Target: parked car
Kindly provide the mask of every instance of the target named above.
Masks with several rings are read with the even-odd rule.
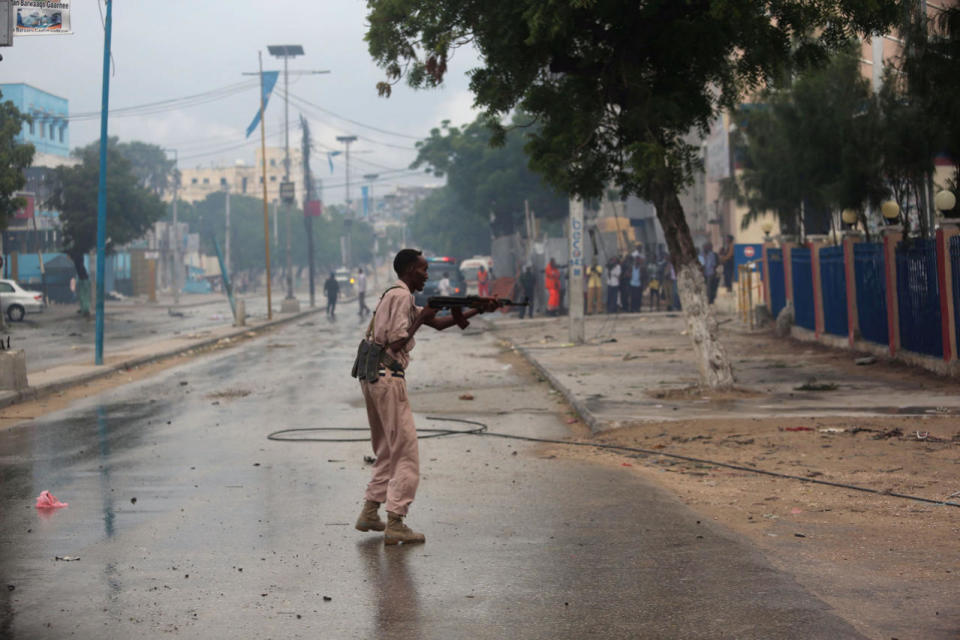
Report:
[[[467,286],[466,281],[457,265],[457,261],[449,257],[428,257],[428,279],[424,286],[423,291],[415,293],[415,303],[420,306],[424,306],[428,297],[440,295],[439,284],[446,272],[451,284],[450,296],[466,296]]]
[[[15,280],[0,279],[0,303],[2,311],[12,321],[21,321],[28,312],[33,313],[42,312],[44,308],[43,294],[39,292],[23,289]]]

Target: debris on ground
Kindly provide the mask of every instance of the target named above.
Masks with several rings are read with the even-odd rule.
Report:
[[[855,359],[854,363],[859,366],[870,365],[875,364],[877,361],[876,357],[872,356],[866,356],[868,357],[863,357]]]
[[[69,503],[61,502],[48,491],[43,490],[36,500],[36,509],[54,509],[67,507]]]
[[[817,382],[815,378],[812,378],[805,383],[793,389],[796,391],[812,391],[816,392],[823,391],[832,391],[837,389],[838,385],[834,383]]]
[[[366,464],[375,464],[376,460],[377,459],[373,456],[372,456],[367,455],[363,456],[363,462]]]
[[[81,557],[73,556],[55,556],[55,561],[61,561],[68,562],[79,561]]]
[[[780,430],[790,432],[799,432],[814,431],[814,429],[810,427],[806,426],[796,426],[794,427],[782,427]]]
[[[474,400],[475,398],[472,394],[468,393],[464,393],[459,396],[460,401],[461,400]]]

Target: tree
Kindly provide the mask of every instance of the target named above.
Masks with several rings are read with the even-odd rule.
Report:
[[[824,67],[807,70],[785,88],[770,88],[764,92],[762,104],[745,105],[737,111],[738,132],[747,164],[740,182],[740,200],[750,207],[743,221],[744,229],[766,211],[774,212],[789,233],[825,233],[835,228],[839,212],[847,208],[857,210],[861,216],[866,205],[876,206],[889,192],[883,181],[881,156],[875,149],[882,133],[878,106],[867,81],[861,75],[858,49],[852,45],[831,58]]]
[[[97,245],[99,165],[99,143],[93,143],[72,153],[81,160],[79,165],[72,167],[61,166],[55,169],[53,193],[47,205],[59,211],[65,252],[74,263],[78,280],[78,296],[83,312],[89,312],[89,276],[84,265],[84,256],[92,251]],[[107,208],[106,251],[111,254],[116,248],[139,238],[158,220],[163,217],[164,206],[157,195],[140,184],[129,161],[122,155],[116,138],[107,143]]]
[[[448,255],[465,257],[475,255],[488,255],[491,249],[490,238],[490,228],[487,221],[464,210],[452,187],[448,185],[434,191],[424,199],[418,202],[413,216],[409,220],[408,225],[409,233],[418,245],[439,255]]]
[[[503,141],[506,130],[499,119],[518,107],[535,118],[540,128],[526,143],[532,166],[559,190],[586,198],[599,198],[612,183],[624,196],[637,195],[654,203],[678,274],[680,296],[704,385],[717,388],[733,385],[731,365],[717,337],[717,322],[706,300],[705,284],[679,196],[698,163],[696,149],[684,140],[693,129],[704,133],[719,109],[735,107],[745,90],[752,90],[789,67],[823,60],[825,52],[847,40],[852,32],[884,32],[896,16],[898,0],[838,0],[834,2],[810,2],[803,0],[652,0],[640,3],[623,0],[369,0],[369,53],[386,71],[388,80],[377,85],[383,96],[404,76],[413,87],[434,87],[442,83],[451,53],[469,42],[480,52],[481,66],[469,72],[476,105],[483,109],[495,129],[494,141]]]
[[[157,145],[136,141],[122,142],[117,144],[118,151],[130,164],[132,172],[136,177],[141,186],[152,191],[157,195],[162,197],[167,191],[171,185],[171,179],[175,166],[175,161],[168,158],[163,148]]]
[[[463,221],[471,229],[476,228],[476,222],[488,223],[493,236],[511,235],[518,227],[522,228],[524,217],[524,200],[543,219],[554,219],[566,217],[568,210],[567,200],[528,167],[528,159],[524,151],[524,134],[536,129],[531,124],[531,118],[518,113],[514,115],[514,126],[507,131],[501,144],[495,147],[490,144],[492,133],[482,117],[462,127],[451,127],[449,121],[444,121],[439,128],[434,128],[426,139],[417,143],[418,155],[411,168],[425,167],[437,177],[447,176],[447,185],[459,206],[447,207],[448,214]],[[474,221],[466,222],[466,217],[473,217]]]
[[[26,180],[23,171],[32,164],[35,149],[32,144],[19,143],[16,139],[22,130],[23,123],[32,121],[30,116],[21,113],[11,101],[0,102],[0,225],[5,228],[8,220],[24,204],[22,198],[12,195],[24,187]]]

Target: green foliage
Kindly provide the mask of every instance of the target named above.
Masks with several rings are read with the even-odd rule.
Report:
[[[24,187],[26,181],[22,171],[32,164],[35,148],[30,144],[20,144],[15,139],[21,133],[23,122],[30,122],[30,116],[20,112],[11,101],[0,102],[0,228],[5,228],[8,220],[23,205],[22,198],[16,198],[12,195]]]
[[[118,143],[118,150],[130,163],[132,171],[141,185],[155,193],[159,196],[163,196],[171,186],[171,179],[175,166],[175,161],[168,157],[163,148],[157,145],[136,141]]]
[[[474,255],[488,255],[491,249],[489,225],[479,217],[466,213],[450,185],[432,192],[429,196],[418,203],[414,215],[409,219],[408,226],[409,234],[416,245],[438,255],[448,255],[462,258]]]
[[[263,199],[239,195],[231,195],[231,261],[233,271],[262,271],[265,267]],[[214,255],[211,233],[215,233],[222,252],[225,245],[225,193],[213,192],[205,200],[192,204],[180,201],[178,205],[178,221],[187,222],[193,232],[200,232],[202,253]],[[344,229],[344,214],[338,207],[328,207],[326,216],[313,219],[314,248],[317,273],[323,273],[340,266],[340,238]],[[300,208],[291,208],[290,215],[291,260],[296,268],[305,268],[308,264],[305,220]],[[369,263],[372,259],[373,231],[369,224],[353,221],[351,230],[354,263]],[[278,238],[273,238],[273,212],[271,208],[269,221],[270,237],[271,270],[275,273],[286,265],[286,213],[281,209],[278,224]],[[168,206],[168,219],[172,219]]]
[[[530,169],[524,150],[524,139],[536,130],[527,116],[517,114],[510,130],[504,130],[498,145],[491,146],[492,132],[483,117],[461,127],[450,126],[449,121],[444,121],[440,128],[434,128],[427,139],[417,143],[418,156],[411,168],[425,167],[437,177],[446,176],[450,196],[445,196],[444,207],[437,208],[438,200],[434,199],[429,210],[431,215],[442,214],[443,209],[472,229],[476,229],[479,221],[489,224],[495,236],[508,235],[523,224],[525,199],[538,216],[548,219],[564,218],[568,210],[567,199],[545,184],[542,178]],[[440,223],[449,228],[451,223]]]
[[[74,150],[74,155],[80,159],[80,164],[73,167],[59,167],[55,170],[53,192],[48,205],[59,211],[65,252],[78,263],[78,277],[85,280],[87,274],[82,268],[82,256],[96,248],[99,171],[99,142]],[[107,149],[107,209],[106,248],[109,253],[118,247],[141,237],[164,214],[164,206],[157,195],[140,184],[135,175],[131,163],[122,155],[117,139],[110,139]]]
[[[742,175],[740,200],[748,205],[749,211],[743,222],[744,228],[767,210],[777,215],[786,232],[825,233],[834,227],[836,215],[844,208],[861,210],[868,205],[876,206],[888,192],[883,180],[881,155],[877,151],[877,141],[882,133],[880,110],[867,82],[860,73],[858,49],[852,45],[831,59],[826,66],[803,73],[785,90],[767,90],[762,105],[744,105],[736,114],[738,139],[743,145],[747,167]]]
[[[655,202],[672,253],[689,263],[696,256],[677,196],[697,165],[697,151],[683,140],[694,128],[704,131],[719,109],[737,104],[741,95],[791,68],[825,59],[825,53],[856,34],[885,31],[897,16],[897,0],[838,0],[830,3],[801,0],[628,1],[617,0],[368,0],[370,26],[367,35],[371,56],[386,70],[388,82],[396,82],[405,74],[412,87],[430,87],[441,83],[448,59],[457,47],[470,42],[479,50],[482,65],[471,72],[471,90],[501,140],[505,132],[499,119],[518,107],[537,121],[539,128],[530,134],[526,146],[533,167],[560,191],[596,199],[612,184],[625,196],[636,195]],[[390,84],[380,83],[381,93],[390,93]]]

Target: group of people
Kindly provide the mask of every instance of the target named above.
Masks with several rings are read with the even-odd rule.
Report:
[[[324,291],[327,301],[326,313],[328,318],[332,321],[336,319],[335,312],[337,302],[340,295],[340,286],[336,278],[335,272],[331,272],[324,284]],[[371,313],[365,302],[365,295],[367,286],[366,275],[362,267],[358,267],[355,280],[356,290],[358,297],[358,314],[361,319],[365,316]]]
[[[595,256],[585,271],[586,314],[628,312],[641,312],[646,294],[650,310],[674,310],[680,307],[676,286],[676,272],[666,253],[659,247],[654,255],[649,255],[641,244],[637,244],[632,252],[622,256],[610,256],[605,265],[601,265]],[[604,288],[607,292],[604,301]]]

